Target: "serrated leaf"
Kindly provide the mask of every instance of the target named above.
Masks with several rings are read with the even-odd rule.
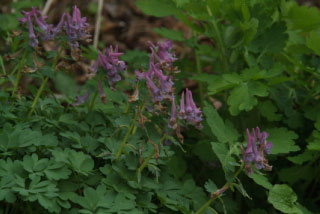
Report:
[[[275,113],[279,110],[277,108],[271,101],[267,100],[269,101],[260,102],[258,106],[260,112],[262,116],[264,116],[267,120],[272,122],[273,121],[277,121],[281,120],[282,116],[283,115],[279,114]]]
[[[266,31],[255,39],[252,42],[249,47],[249,50],[256,53],[277,53],[281,51],[285,46],[288,39],[288,35],[286,32],[286,26],[285,22],[278,22],[274,24],[269,28]]]
[[[303,164],[305,162],[310,161],[314,161],[318,159],[319,155],[317,152],[313,151],[310,151],[308,150],[302,153],[292,157],[288,157],[287,159],[292,162],[299,165]]]
[[[295,144],[294,140],[298,138],[298,135],[294,133],[296,132],[291,131],[286,128],[282,127],[278,128],[276,128],[267,130],[268,133],[270,134],[267,140],[272,142],[273,146],[271,150],[271,154],[284,154],[289,153],[294,151],[298,151],[300,150],[299,146],[295,145]]]
[[[204,113],[206,116],[207,120],[206,120],[210,127],[212,132],[217,138],[219,141],[220,142],[225,143],[227,142],[232,143],[237,140],[238,136],[238,134],[236,130],[233,127],[226,125],[218,113],[213,107],[208,104],[207,103],[204,109]]]
[[[249,177],[253,179],[256,184],[257,182],[257,184],[262,186],[267,189],[271,189],[272,188],[272,184],[268,181],[267,177],[264,176],[260,174],[252,173]]]
[[[215,192],[218,188],[214,182],[210,179],[205,183],[205,188],[207,191],[207,192],[211,194]]]
[[[288,185],[282,184],[275,184],[271,189],[269,193],[268,200],[276,209],[284,213],[302,213],[300,209],[298,208],[296,203],[297,199],[297,196],[295,192]]]
[[[316,29],[319,27],[320,21],[320,13],[318,9],[319,8],[314,7],[302,6],[295,4],[291,9],[289,12],[288,17],[289,24],[295,29],[300,29],[304,31],[308,31],[311,30]]]
[[[251,81],[250,82],[241,84],[237,87],[236,87],[231,91],[229,96],[227,102],[229,106],[229,110],[232,115],[238,115],[241,111],[246,110],[244,111],[249,111],[256,105],[257,105],[258,101],[256,97],[257,96],[263,97],[268,95],[268,87],[265,85],[259,82],[255,81],[255,82]]]
[[[67,179],[71,173],[71,172],[67,167],[65,164],[66,163],[61,162],[51,161],[51,162],[47,168],[46,168],[44,172],[48,179],[52,180],[56,180]]]

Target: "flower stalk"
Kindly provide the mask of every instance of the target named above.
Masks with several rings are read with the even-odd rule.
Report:
[[[195,214],[201,214],[206,208],[210,206],[212,202],[214,202],[218,197],[219,199],[220,195],[230,188],[232,186],[233,182],[226,182],[225,185],[213,193],[211,194],[211,198],[200,208],[199,209]],[[241,164],[239,168],[235,174],[234,173],[234,178],[233,180],[237,179],[237,178],[243,169],[244,165],[243,161],[241,161]]]

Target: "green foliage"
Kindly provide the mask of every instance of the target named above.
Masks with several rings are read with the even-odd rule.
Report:
[[[173,0],[174,6],[163,0],[159,0],[156,4],[170,7],[170,12],[175,11],[173,15],[188,26],[194,33],[185,39],[185,45],[190,47],[194,52],[194,62],[182,68],[182,72],[189,72],[184,77],[197,81],[199,85],[198,91],[201,102],[205,103],[203,111],[207,119],[205,128],[206,138],[201,140],[194,148],[194,153],[203,161],[219,162],[228,180],[230,171],[234,170],[237,160],[240,154],[238,130],[244,133],[244,129],[258,126],[269,133],[268,142],[272,142],[273,146],[269,162],[273,167],[273,174],[269,177],[255,172],[249,176],[254,182],[269,193],[268,201],[279,211],[272,211],[268,208],[262,209],[251,204],[246,206],[253,208],[247,213],[270,213],[274,212],[293,213],[313,213],[302,206],[303,203],[316,213],[318,207],[319,198],[312,200],[316,190],[310,192],[310,188],[320,190],[317,183],[319,170],[311,170],[319,165],[320,138],[319,129],[319,91],[320,38],[319,33],[320,13],[318,8],[305,5],[301,6],[294,1],[278,1],[274,0],[260,1],[227,0],[229,1],[211,0],[194,1],[190,0]],[[173,30],[161,28],[154,30],[160,35],[176,41],[182,41],[183,37]],[[148,14],[158,16],[158,12],[152,10],[151,2],[147,11],[147,2],[143,6],[140,2],[136,5]],[[211,177],[207,179],[206,188],[210,193],[212,183],[219,183],[219,178]],[[221,104],[217,110],[205,102],[209,95],[214,105]],[[267,199],[265,193],[257,190],[260,197],[259,202]],[[293,184],[292,189],[285,185],[272,185],[272,183],[283,183]],[[189,61],[192,56],[188,56],[180,62]],[[251,189],[244,185],[249,196]],[[286,197],[285,201],[279,200],[282,195]],[[212,151],[208,151],[209,147],[210,141]],[[218,176],[214,172],[212,176]]]
[[[137,81],[134,72],[138,69],[148,71],[150,55],[144,50],[129,50],[120,57],[127,63],[127,70],[114,88],[109,87],[104,75],[98,71],[96,76],[79,86],[70,67],[96,59],[98,51],[93,46],[85,47],[83,43],[76,52],[68,47],[66,38],[60,39],[63,56],[54,51],[43,53],[30,47],[26,25],[21,29],[16,18],[21,17],[20,10],[42,5],[42,0],[24,0],[10,3],[12,14],[0,14],[0,34],[1,39],[0,61],[0,213],[81,213],[85,214],[120,213],[143,214],[147,213],[186,214],[246,213],[255,214],[278,213],[316,213],[319,209],[319,201],[320,115],[319,99],[320,31],[320,13],[318,8],[298,5],[295,1],[259,0],[137,0],[136,4],[143,13],[157,17],[172,16],[185,24],[190,33],[164,28],[154,28],[154,32],[178,43],[183,48],[184,58],[173,62],[181,72],[177,75],[172,73],[176,98],[184,88],[184,77],[197,82],[192,89],[194,99],[203,113],[202,131],[181,123],[176,130],[168,128],[168,121],[171,115],[171,102],[163,102],[161,107],[151,101],[145,81]],[[264,165],[267,161],[272,167],[272,172],[264,172],[253,164],[249,166],[242,153],[246,151],[246,129],[257,127],[269,134],[266,141],[272,143],[271,154],[265,154]],[[26,87],[27,93],[19,89],[20,78],[27,78],[33,82]],[[87,12],[93,15],[97,10],[96,3],[89,3]],[[83,102],[75,104],[82,95],[89,95]],[[97,83],[101,79],[102,90],[97,90]],[[41,92],[41,82],[49,80]],[[131,96],[137,88],[139,95]]]
[[[278,185],[274,185],[271,189],[268,197],[268,201],[278,210],[279,210],[284,213],[302,213],[302,212],[298,207],[296,203],[297,199],[297,197],[293,190],[287,185],[283,185],[277,184]]]

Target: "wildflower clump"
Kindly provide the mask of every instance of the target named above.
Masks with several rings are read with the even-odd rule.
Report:
[[[89,32],[89,25],[86,21],[86,17],[82,17],[79,9],[75,5],[73,8],[73,12],[72,16],[68,13],[64,13],[61,17],[59,22],[55,28],[53,24],[49,24],[45,21],[47,17],[42,15],[41,11],[32,6],[32,10],[28,12],[22,10],[23,17],[18,20],[23,24],[27,23],[28,27],[29,35],[29,42],[30,46],[34,47],[34,48],[38,46],[39,42],[38,37],[45,41],[48,40],[52,40],[56,39],[59,34],[63,29],[68,39],[68,42],[73,50],[79,47],[79,41],[85,41],[89,42],[91,36]],[[37,33],[35,30],[37,26],[41,30]]]
[[[241,147],[243,158],[245,165],[246,172],[250,175],[253,171],[251,164],[251,163],[255,163],[254,164],[257,169],[263,169],[266,171],[271,171],[273,167],[269,165],[267,160],[266,157],[267,154],[270,154],[272,146],[272,142],[267,142],[267,139],[269,135],[266,131],[260,132],[260,131],[259,127],[257,127],[252,129],[252,133],[251,135],[249,129],[246,130],[247,134],[247,147],[245,151],[242,147]]]

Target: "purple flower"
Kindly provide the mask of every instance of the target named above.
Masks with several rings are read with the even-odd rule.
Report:
[[[106,49],[104,50],[105,54],[104,54],[100,52],[98,54],[98,58],[94,66],[94,70],[97,71],[98,67],[101,66],[106,72],[110,86],[113,86],[115,82],[120,81],[121,79],[121,75],[120,77],[119,72],[124,72],[126,68],[125,62],[120,60],[119,59],[119,55],[120,56],[124,53],[120,53],[118,52],[118,48],[117,46],[113,52],[113,49],[111,45],[109,50]]]
[[[101,80],[99,78],[98,83],[98,89],[100,96],[101,99],[104,104],[106,104],[106,96],[103,90],[103,88],[101,84]]]
[[[164,98],[163,93],[162,95],[161,91],[150,78],[149,76],[146,76],[147,84],[148,90],[149,88],[149,93],[152,99],[152,100],[154,103],[161,102]]]
[[[174,96],[173,96],[171,100],[172,100],[171,111],[171,118],[170,116],[168,127],[174,129],[176,129],[178,125],[176,120],[177,116],[175,101]]]
[[[32,7],[32,10],[28,12],[24,11],[20,12],[25,16],[22,18],[17,19],[23,24],[27,23],[28,24],[29,38],[29,42],[30,46],[35,47],[39,44],[38,40],[34,31],[34,27],[32,21],[32,16],[38,17],[37,16],[38,12],[41,13],[34,7]]]
[[[52,24],[47,24],[45,20],[47,17],[42,15],[41,12],[34,7],[33,6],[30,12],[22,11],[24,17],[19,19],[22,24],[26,23],[28,24],[30,44],[33,48],[38,45],[38,40],[34,31],[33,18],[36,25],[40,30],[39,35],[41,39],[45,40],[49,40],[54,39],[61,30],[63,26],[67,35],[72,48],[77,48],[79,45],[78,40],[87,40],[90,36],[88,29],[89,25],[86,21],[86,17],[82,18],[79,9],[74,5],[73,10],[72,18],[68,13],[64,13],[61,17],[59,23],[55,28]]]
[[[202,128],[201,122],[202,120],[202,111],[198,108],[196,106],[194,102],[192,97],[192,93],[190,90],[186,89],[186,93],[183,92],[181,97],[180,104],[179,118],[187,121],[187,123],[191,124],[197,128],[200,129]],[[185,100],[184,98],[184,94],[186,98]]]
[[[88,29],[89,25],[86,21],[86,17],[81,17],[81,15],[80,10],[76,7],[78,6],[73,6],[73,11],[72,18],[68,13],[64,16],[66,16],[65,26],[65,30],[69,40],[70,45],[74,48],[78,48],[79,45],[78,40],[86,40],[90,38],[92,36],[88,33]]]
[[[272,142],[267,142],[266,140],[269,135],[267,132],[260,132],[259,126],[255,128],[257,129],[252,128],[252,133],[251,135],[249,129],[246,130],[247,134],[247,147],[245,151],[242,147],[241,147],[243,158],[245,164],[245,168],[248,174],[250,174],[253,172],[252,168],[251,163],[254,163],[256,168],[259,169],[263,169],[269,172],[272,168],[272,166],[268,165],[268,161],[265,156],[267,155],[265,154],[270,154],[270,150],[272,146]]]
[[[172,45],[172,41],[168,40],[164,41],[166,42],[160,43],[158,42],[156,47],[153,43],[149,42],[151,51],[152,52],[151,56],[151,60],[155,63],[158,63],[164,67],[171,67],[173,62],[178,58],[175,58],[174,53],[171,53]]]

